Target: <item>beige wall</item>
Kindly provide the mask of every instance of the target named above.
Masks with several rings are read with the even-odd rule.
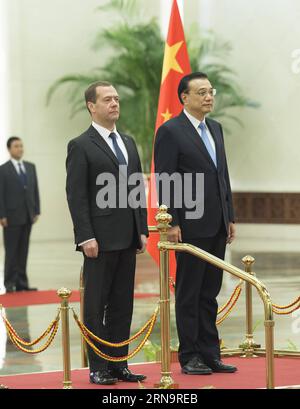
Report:
[[[300,48],[300,2],[296,0],[212,0],[211,23],[213,29],[222,37],[230,41],[233,46],[232,56],[229,62],[238,74],[240,82],[249,97],[259,102],[262,106],[257,110],[240,110],[238,114],[244,123],[244,129],[236,129],[233,135],[227,137],[227,147],[230,163],[233,186],[236,190],[251,191],[300,191],[299,120],[300,90],[300,73],[293,72],[292,65],[294,61],[292,57],[293,51]]]
[[[70,112],[64,88],[58,92],[49,108],[44,104],[48,87],[58,78],[69,73],[83,73],[100,64],[105,57],[91,50],[91,45],[97,32],[102,27],[111,23],[106,14],[95,11],[96,7],[107,2],[99,0],[53,0],[49,1],[33,0],[1,0],[7,3],[7,17],[10,23],[8,36],[10,53],[9,58],[10,75],[8,87],[11,96],[8,100],[9,114],[8,134],[17,134],[23,138],[26,150],[25,158],[34,162],[37,166],[42,206],[42,216],[33,231],[32,240],[52,240],[73,239],[72,227],[65,199],[65,167],[66,147],[68,140],[80,134],[89,124],[89,116],[85,112],[70,120]],[[158,11],[157,1],[145,2],[146,15],[153,15]]]
[[[300,2],[296,0],[210,0],[210,25],[221,37],[231,42],[233,49],[229,62],[238,74],[239,80],[244,90],[251,99],[258,101],[261,105],[259,109],[245,109],[237,111],[244,124],[244,129],[236,127],[231,135],[227,135],[226,144],[233,189],[241,191],[273,191],[300,192],[300,144],[299,133],[300,79],[299,60],[300,38]],[[238,238],[231,249],[246,251],[249,247],[256,251],[300,251],[300,226],[280,225],[238,225]],[[208,0],[199,0],[200,10],[202,2]]]

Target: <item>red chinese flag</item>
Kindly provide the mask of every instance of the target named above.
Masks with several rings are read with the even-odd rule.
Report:
[[[178,115],[182,111],[182,106],[177,95],[177,88],[182,77],[190,73],[191,69],[188,54],[183,27],[178,7],[176,0],[174,0],[172,7],[167,38],[165,46],[164,58],[160,91],[156,124],[155,133],[162,124],[173,117]],[[148,198],[148,226],[156,226],[155,217],[157,213],[157,196],[154,173],[154,159],[152,154],[151,175]],[[147,249],[149,253],[156,262],[159,263],[159,252],[157,246],[159,239],[159,233],[150,233]],[[176,263],[174,252],[171,252],[170,259],[170,275],[175,281]]]

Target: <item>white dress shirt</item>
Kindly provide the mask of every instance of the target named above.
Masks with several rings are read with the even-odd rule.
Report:
[[[102,137],[108,145],[115,155],[116,155],[114,148],[112,139],[109,137],[112,132],[116,134],[116,140],[124,156],[127,163],[128,165],[128,153],[123,141],[116,129],[116,126],[112,131],[105,128],[98,124],[93,121],[92,126],[96,129],[99,134],[99,137]],[[92,238],[78,244],[78,246],[81,246],[86,243],[90,241],[95,240],[95,238]]]
[[[116,134],[116,140],[126,160],[126,161],[128,165],[128,155],[127,150],[121,137],[118,132],[117,133],[116,127],[111,131],[101,126],[93,121],[92,125],[98,132],[100,137],[102,137],[109,146],[112,151],[116,156],[116,153],[114,149],[112,138],[109,137],[112,132]]]
[[[22,171],[25,173],[26,173],[26,169],[22,160],[19,160],[19,161],[13,158],[11,158],[11,161],[15,168],[17,173],[20,174],[20,172],[19,163],[20,163]]]
[[[209,141],[215,153],[216,153],[215,141],[214,140],[208,128],[204,117],[204,120],[202,121],[199,120],[193,116],[185,110],[184,109],[184,113],[188,118],[191,122],[194,127],[195,127],[197,131],[200,135],[201,137],[201,130],[199,127],[200,123],[202,122],[205,124],[206,130],[207,136],[208,134]]]

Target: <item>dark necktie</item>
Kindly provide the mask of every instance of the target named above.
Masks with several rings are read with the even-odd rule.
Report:
[[[20,162],[18,162],[19,172],[19,176],[23,186],[25,189],[27,186],[27,178],[26,173],[24,173]]]
[[[116,156],[120,165],[127,165],[127,163],[123,153],[118,144],[116,139],[117,137],[117,136],[113,131],[109,136],[112,140]]]

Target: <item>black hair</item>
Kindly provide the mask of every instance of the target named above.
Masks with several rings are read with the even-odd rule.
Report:
[[[189,89],[189,82],[195,79],[208,79],[208,75],[202,72],[194,72],[192,73],[187,75],[182,78],[178,86],[178,97],[182,105],[183,103],[183,101],[181,95],[183,93],[188,93]]]
[[[7,140],[7,148],[10,149],[13,142],[15,141],[19,141],[22,139],[16,136],[13,136],[11,137]]]

